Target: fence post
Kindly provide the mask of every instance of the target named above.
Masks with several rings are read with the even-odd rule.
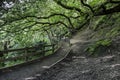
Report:
[[[54,53],[55,48],[55,44],[52,44],[52,53]]]
[[[26,56],[28,52],[28,48],[26,46],[25,53],[25,57],[26,55],[25,60],[26,61],[28,61],[28,57]]]
[[[4,67],[5,66],[4,62],[1,61],[5,58],[3,54],[4,54],[4,53],[0,51],[0,58],[1,62],[0,63],[0,67]]]
[[[43,45],[42,48],[42,55],[44,58],[45,54],[45,45]]]

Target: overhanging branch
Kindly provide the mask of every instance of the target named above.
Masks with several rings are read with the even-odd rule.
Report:
[[[26,16],[16,19],[12,20],[8,22],[6,21],[3,25],[2,23],[1,27],[6,25],[7,24],[18,21],[23,20],[28,18],[32,18],[33,17],[33,18],[42,19],[46,19],[56,16],[61,16],[67,19],[72,28],[74,28],[73,24],[72,23],[72,22],[69,17],[64,14],[58,13],[54,13],[46,17],[43,17],[39,16],[41,17],[36,16]]]
[[[120,4],[112,8],[99,12],[94,14],[96,16],[104,15],[111,14],[116,12],[120,12]]]
[[[69,10],[75,10],[79,12],[80,13],[84,13],[81,11],[82,10],[76,7],[68,6],[64,4],[60,1],[53,0],[55,1],[53,2],[55,2],[62,7]]]
[[[94,12],[93,8],[89,5],[83,2],[85,1],[81,0],[80,0],[82,4],[90,9],[93,14],[94,14]]]
[[[118,4],[120,4],[120,1],[118,1],[108,0],[108,2]]]

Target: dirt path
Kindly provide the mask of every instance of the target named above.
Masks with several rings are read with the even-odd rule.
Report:
[[[71,40],[70,41],[72,45],[71,50],[72,48],[72,53],[75,53],[75,55],[85,55],[83,54],[84,52],[86,47],[87,47],[92,44],[92,43],[96,41],[94,38],[94,40],[90,38],[93,33],[94,32],[88,29],[84,30],[86,31],[81,31],[75,34],[77,35],[73,36]]]
[[[116,80],[120,80],[120,50],[114,50],[110,53],[114,53],[115,54],[110,54],[98,57],[86,57],[85,48],[95,41],[96,40],[90,39],[90,34],[91,36],[92,32],[93,31],[87,30],[83,32],[79,32],[71,39],[72,47],[71,45],[72,50],[70,54],[64,60],[53,66],[51,68],[45,69],[41,71],[39,66],[36,70],[35,68],[35,64],[33,67],[29,68],[29,73],[31,73],[29,76],[27,71],[27,73],[23,71],[23,72],[20,73],[27,74],[27,76],[24,76],[24,79],[23,78],[23,76],[20,76],[16,71],[17,77],[16,79],[5,78],[5,76],[1,78],[0,79],[1,80]],[[68,46],[63,46],[58,52],[63,54],[64,53],[68,50],[69,50]],[[54,56],[50,59],[54,61],[57,57],[58,56]],[[51,61],[48,59],[46,59],[47,62],[45,63],[49,64]],[[46,68],[49,66],[43,66],[42,64],[42,67]],[[16,76],[15,74],[11,76],[13,77]],[[34,73],[34,71],[35,70],[38,72]],[[119,47],[120,49],[120,45],[116,47]],[[21,70],[23,70],[22,67]],[[61,58],[63,57],[62,55]],[[27,66],[26,69],[28,68]],[[34,66],[34,70],[33,68]],[[38,70],[40,71],[37,71]]]
[[[79,41],[79,43],[82,42],[86,42],[90,39],[88,39],[90,35],[90,34],[93,32],[87,29],[86,31],[77,32],[76,35],[73,36],[70,41],[72,44],[78,43]]]
[[[51,57],[48,57],[42,60],[38,60],[37,62],[29,64],[29,65],[24,66],[13,69],[7,72],[0,72],[0,80],[24,80],[29,77],[38,73],[40,73],[46,69],[50,68],[50,67],[55,65],[55,64],[63,59],[67,56],[70,50],[70,47],[66,44],[68,43],[64,43],[64,44],[61,48],[57,50],[58,51],[54,53],[56,54],[49,56]]]
[[[77,33],[71,40],[72,46],[72,50],[71,55],[70,55],[61,62],[58,64],[47,70],[40,74],[33,80],[120,80],[120,52],[118,51],[114,52],[113,50],[114,54],[110,54],[100,57],[87,57],[83,54],[85,54],[84,49],[93,42],[95,41],[89,38],[89,34],[93,33],[90,31],[86,31],[88,32],[84,32],[81,34],[82,33]],[[35,74],[34,77],[36,76]]]
[[[72,57],[72,61],[69,61],[65,60],[52,68],[49,70],[48,70],[42,74],[41,75],[38,80],[120,80],[120,60],[119,62],[120,56],[110,55],[108,56],[96,58],[88,58],[81,56],[74,56]]]

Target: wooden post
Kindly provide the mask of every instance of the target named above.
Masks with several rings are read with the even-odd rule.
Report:
[[[43,45],[42,48],[42,57],[46,56],[45,55],[45,45]]]
[[[0,59],[1,61],[4,57],[3,53],[1,51],[0,53]],[[4,62],[0,62],[0,67],[4,67],[5,66]]]
[[[29,54],[28,53],[28,48],[26,47],[25,51],[25,55]],[[26,61],[28,61],[28,57],[26,55],[25,60]]]
[[[54,53],[54,48],[55,50],[54,46],[55,48],[55,44],[53,44],[52,47],[52,53]]]

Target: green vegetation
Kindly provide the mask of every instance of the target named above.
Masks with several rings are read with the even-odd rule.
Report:
[[[91,54],[88,55],[99,55],[99,54],[102,50],[102,48],[106,48],[105,49],[110,46],[111,46],[112,41],[107,39],[102,39],[104,40],[99,40],[85,50],[87,51]],[[100,52],[99,50],[100,48]]]
[[[89,51],[91,55],[100,45],[105,46],[109,46],[112,42],[111,38],[115,37],[115,36],[119,35],[120,29],[120,25],[119,25],[115,25],[120,22],[120,19],[117,18],[120,17],[119,13],[115,12],[120,12],[119,7],[120,1],[116,0],[88,0],[37,0],[7,0],[9,1],[2,0],[0,3],[0,49],[1,51],[20,48],[36,46],[36,44],[39,44],[39,42],[44,42],[49,45],[51,45],[54,43],[59,43],[60,39],[65,36],[66,37],[71,37],[73,33],[80,30],[84,30],[87,24],[91,24],[88,27],[93,30],[98,34],[96,34],[91,38],[95,38],[99,37],[103,40],[99,40],[93,45],[88,48],[88,52]],[[19,51],[21,52],[11,52],[7,54],[0,54],[0,58],[2,59],[2,58],[6,59],[10,57],[20,56],[21,55],[26,52],[23,51]],[[24,62],[25,60],[26,59],[19,59],[21,60],[6,61],[3,66],[3,64],[1,61],[0,66],[2,66],[2,67],[11,65]],[[34,59],[38,57],[39,56],[34,56],[30,57],[30,59]],[[45,55],[48,55],[52,53],[52,51],[50,51]],[[116,24],[114,24],[114,21],[116,21]],[[105,31],[110,30],[107,32]],[[104,36],[101,35],[105,34],[104,35]],[[6,47],[7,49],[4,48]]]

